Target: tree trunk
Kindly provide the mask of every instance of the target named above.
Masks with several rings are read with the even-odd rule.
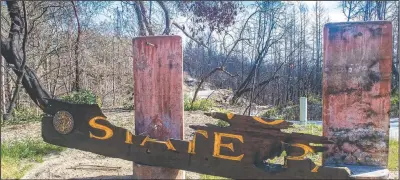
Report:
[[[3,123],[3,116],[5,112],[5,103],[6,105],[5,96],[5,81],[4,83],[5,77],[5,64],[2,56],[0,56],[0,122]]]
[[[22,33],[23,33],[24,27],[22,26],[24,21],[21,15],[20,9],[17,1],[6,1],[10,18],[12,22],[8,39],[1,39],[1,54],[4,58],[8,64],[10,64],[14,66],[13,70],[17,77],[21,77],[21,81],[23,86],[30,97],[34,102],[37,106],[38,105],[43,111],[47,105],[47,99],[50,99],[50,97],[46,90],[41,86],[36,75],[29,67],[25,66],[23,61],[22,54],[22,49],[18,42],[22,42],[20,38]]]
[[[73,88],[74,91],[78,91],[81,89],[80,84],[81,82],[80,78],[80,74],[79,57],[79,46],[80,42],[81,28],[77,12],[77,8],[74,2],[75,1],[71,1],[73,5],[74,13],[77,23],[77,36],[75,44],[75,52],[74,50],[75,56],[75,60],[74,58],[75,66],[75,79],[74,83]]]

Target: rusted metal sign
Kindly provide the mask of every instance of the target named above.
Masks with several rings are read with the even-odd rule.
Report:
[[[325,149],[321,146],[314,146],[309,144],[329,144],[334,143],[325,137],[297,133],[285,133],[280,130],[290,127],[292,123],[282,120],[277,120],[232,114],[216,113],[207,113],[205,114],[227,122],[231,125],[227,127],[220,127],[208,124],[204,126],[189,126],[196,130],[192,140],[188,141],[174,139],[158,140],[142,135],[133,135],[129,130],[112,125],[103,114],[97,105],[72,104],[55,100],[49,100],[49,106],[45,111],[48,115],[42,119],[42,136],[45,142],[57,145],[91,152],[110,157],[128,160],[145,165],[178,169],[237,179],[274,179],[281,178],[285,179],[296,178],[316,179],[327,178],[350,178],[350,171],[346,168],[318,166],[305,156],[310,153],[321,152]],[[266,163],[266,160],[279,156],[286,150],[285,162],[283,165]],[[55,126],[54,122],[60,122]]]

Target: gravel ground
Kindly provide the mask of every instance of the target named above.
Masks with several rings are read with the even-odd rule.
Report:
[[[41,138],[41,126],[40,122],[29,122],[31,123],[24,124],[12,125],[8,125],[4,127],[1,127],[1,142],[5,142],[18,141],[25,139],[37,139]]]
[[[107,157],[88,152],[72,149],[68,149],[58,154],[51,154],[44,158],[44,162],[36,165],[28,172],[25,175],[22,179],[105,179],[132,179],[133,166],[131,161]],[[31,138],[32,139],[41,139],[41,130],[40,121],[32,123],[2,127],[1,132],[1,142],[8,142]],[[184,139],[188,141],[193,130],[189,128],[189,125],[203,125],[207,123],[215,123],[218,121],[205,115],[200,111],[198,112],[185,112],[185,130],[184,128],[185,135]],[[105,114],[110,122],[118,126],[134,130],[134,112],[120,111],[105,111]],[[186,171],[186,179],[200,179],[200,174]],[[390,179],[398,179],[398,172],[390,172]]]

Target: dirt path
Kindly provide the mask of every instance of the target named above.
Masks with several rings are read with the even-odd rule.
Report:
[[[133,166],[131,161],[108,157],[74,149],[68,149],[58,154],[52,154],[46,157],[45,158],[43,163],[35,165],[22,179],[72,179],[76,178],[83,179],[132,179]],[[17,137],[19,140],[30,137],[37,138],[41,137],[40,123],[33,123],[25,125],[19,125],[3,129],[2,134],[2,141],[10,141]],[[185,112],[185,139],[189,139],[193,130],[189,128],[189,125],[203,125],[207,123],[216,123],[216,120],[204,115],[203,112]],[[118,126],[133,130],[134,122],[134,112],[104,112],[110,122]],[[201,175],[191,172],[186,172],[186,179],[199,179]],[[35,131],[31,131],[32,128]]]
[[[10,125],[3,127],[1,127],[1,142],[5,142],[20,141],[26,139],[40,139],[41,137],[41,126],[40,122],[31,122],[26,124]]]

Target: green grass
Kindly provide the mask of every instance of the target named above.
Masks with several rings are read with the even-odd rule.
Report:
[[[2,126],[10,125],[21,124],[32,122],[40,122],[42,117],[42,115],[38,113],[36,108],[27,106],[17,106],[13,111],[9,119],[8,120],[3,122]]]
[[[399,149],[399,142],[396,140],[389,140],[389,154],[388,169],[391,171],[398,171],[399,169],[399,161],[398,157]]]
[[[203,174],[200,176],[200,179],[230,179],[228,178],[222,177],[209,175]]]
[[[199,99],[194,102],[192,106],[191,104],[192,98],[188,97],[190,96],[185,95],[184,100],[184,110],[187,111],[194,111],[198,110],[205,111],[209,111],[215,105],[214,101],[213,101],[209,99]]]
[[[294,132],[298,133],[302,133],[315,135],[322,136],[322,134],[323,130],[321,125],[312,124],[302,125],[294,124],[293,127],[286,129],[282,129],[283,132],[290,133]]]
[[[32,166],[36,162],[38,163],[43,162],[43,158],[44,156],[54,152],[60,152],[65,149],[65,148],[49,144],[44,142],[40,140],[27,140],[23,141],[9,143],[6,142],[1,144],[1,179],[18,179],[22,177]]]

